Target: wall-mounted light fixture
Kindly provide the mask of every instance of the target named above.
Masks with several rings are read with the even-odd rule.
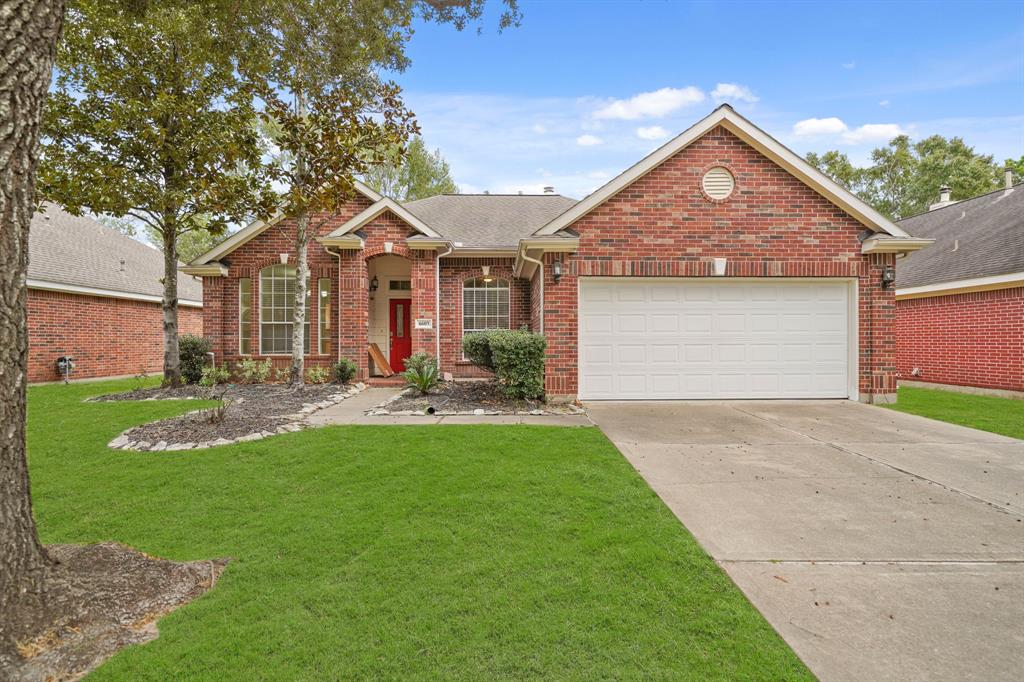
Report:
[[[883,289],[888,289],[896,282],[896,272],[894,266],[890,265],[885,265],[882,271],[881,278],[881,284]]]
[[[369,286],[369,291],[371,296],[376,293],[379,287],[379,281],[376,275],[370,280]]]
[[[552,273],[554,282],[557,283],[559,282],[562,276],[562,262],[557,260],[552,263]]]
[[[493,277],[490,276],[490,265],[483,265],[482,268],[483,281],[487,283],[493,281]]]

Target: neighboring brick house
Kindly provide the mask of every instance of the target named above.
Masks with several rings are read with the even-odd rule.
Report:
[[[893,278],[896,256],[928,245],[930,240],[913,238],[725,105],[578,203],[558,195],[443,195],[402,205],[360,184],[358,199],[326,222],[310,252],[311,263],[308,362],[323,365],[345,356],[355,361],[363,378],[373,374],[367,346],[375,342],[396,366],[411,352],[422,349],[438,356],[442,370],[460,378],[480,374],[461,358],[461,338],[466,331],[526,327],[547,336],[546,391],[553,399],[848,398],[872,401],[893,400],[896,384]],[[288,363],[293,261],[288,219],[250,225],[184,269],[204,278],[205,329],[219,358],[270,357],[280,366]]]
[[[84,217],[75,217],[52,204],[44,204],[44,211],[34,215],[30,229],[28,282],[29,382],[58,381],[57,358],[68,355],[74,359],[73,379],[118,376],[160,372],[163,365],[162,279],[164,258],[159,251]],[[202,334],[202,284],[196,278],[184,275],[179,276],[179,327],[181,333]]]
[[[934,246],[900,263],[897,290],[897,363],[902,383],[977,388],[1024,398],[1024,185],[1013,186],[1009,169],[1004,189],[963,201],[952,201],[944,188],[941,201],[928,212],[900,221],[900,226],[916,235],[935,239]]]

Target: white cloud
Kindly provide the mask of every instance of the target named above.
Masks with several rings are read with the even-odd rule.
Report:
[[[585,134],[576,138],[576,144],[580,146],[595,146],[603,144],[604,141],[599,137],[589,134]]]
[[[849,144],[859,144],[869,142],[886,142],[899,135],[904,134],[904,130],[897,124],[891,123],[889,124],[866,124],[845,133],[841,136],[842,140]]]
[[[659,140],[668,136],[669,132],[662,127],[655,125],[657,126],[642,127],[636,128],[636,135],[640,138],[646,140]]]
[[[547,133],[547,129],[542,123],[537,123],[532,126],[532,131],[538,134],[543,134]]]
[[[838,137],[842,143],[854,145],[873,142],[887,141],[906,132],[899,124],[891,123],[862,125],[854,129],[850,129],[842,120],[836,117],[819,119],[815,118],[799,121],[793,127],[793,134],[798,137]]]
[[[828,118],[812,118],[799,121],[793,126],[793,134],[800,137],[804,137],[828,135],[834,135],[846,132],[849,128],[841,119],[834,117]]]
[[[724,101],[742,101],[752,103],[759,101],[759,98],[746,86],[733,83],[718,83],[711,94],[715,101],[720,103]]]
[[[662,88],[655,91],[638,94],[628,99],[612,100],[594,112],[594,118],[601,119],[609,119],[632,120],[649,117],[659,118],[665,116],[682,108],[704,101],[707,96],[699,89],[692,86],[684,88]]]
[[[889,107],[891,101],[887,100],[882,100],[877,104],[881,107],[885,108]]]
[[[852,70],[856,68],[857,63],[855,61],[851,61],[842,64],[842,68],[848,70]]]

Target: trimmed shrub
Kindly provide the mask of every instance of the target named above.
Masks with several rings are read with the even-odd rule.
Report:
[[[229,382],[231,377],[231,373],[226,363],[221,367],[217,367],[212,365],[204,368],[199,383],[203,386],[210,387]]]
[[[436,358],[425,352],[419,352],[409,357],[405,362],[406,370],[402,375],[409,385],[418,389],[422,395],[426,394],[440,382],[439,370]]]
[[[332,365],[332,371],[336,380],[343,384],[348,382],[357,374],[357,367],[354,362],[346,358],[342,358]]]
[[[330,374],[327,368],[315,366],[313,367],[309,367],[306,371],[306,377],[308,382],[315,384],[321,384],[325,383],[329,380]]]
[[[269,379],[272,369],[272,361],[268,359],[262,362],[247,357],[237,364],[237,372],[246,383],[254,384],[259,383],[264,383]]]
[[[180,367],[183,380],[189,384],[199,383],[202,377],[208,354],[212,349],[212,343],[209,339],[194,335],[184,334],[179,336],[179,347]]]
[[[547,342],[543,335],[521,330],[496,330],[467,335],[463,343],[465,356],[482,369],[493,371],[506,396],[515,399],[534,399],[544,397],[544,354]]]

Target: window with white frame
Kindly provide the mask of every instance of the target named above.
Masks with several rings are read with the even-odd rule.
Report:
[[[465,281],[463,287],[463,334],[494,329],[510,329],[510,291],[508,281],[489,277],[481,277]]]
[[[291,354],[292,338],[296,266],[280,264],[263,268],[260,272],[260,353],[266,355],[276,355]],[[310,292],[307,281],[306,294],[306,320],[304,332],[304,353],[308,354],[310,346],[309,303]]]
[[[318,352],[323,355],[328,354],[330,349],[330,320],[331,316],[330,305],[330,300],[331,280],[328,278],[322,278],[318,280],[318,299],[319,303],[318,314],[319,321]]]
[[[239,286],[239,353],[242,355],[250,355],[251,351],[252,294],[252,282],[250,278],[241,278],[238,280]]]

